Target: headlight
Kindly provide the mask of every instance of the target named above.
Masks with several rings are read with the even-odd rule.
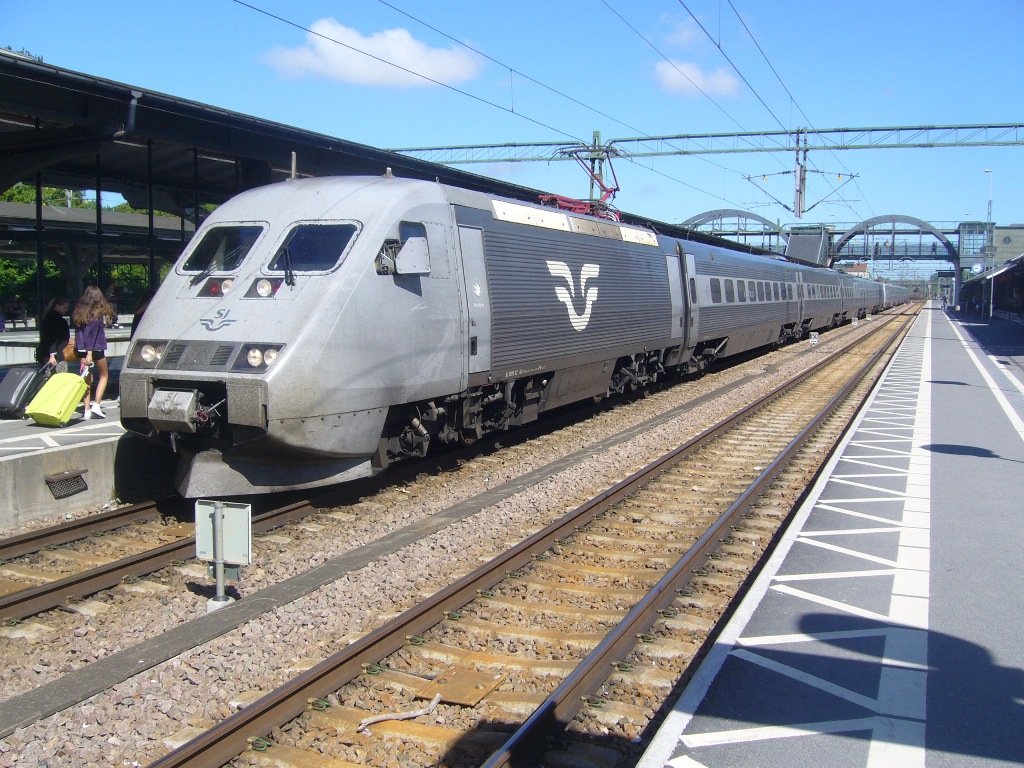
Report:
[[[156,368],[160,363],[166,349],[167,342],[162,340],[140,340],[131,348],[130,359],[126,359],[126,364],[131,367],[152,368]]]
[[[231,366],[232,371],[240,373],[260,373],[265,371],[274,364],[279,357],[284,345],[280,344],[256,343],[246,343],[241,346],[237,353]]]
[[[258,278],[251,283],[245,294],[245,298],[271,298],[275,296],[283,283],[282,278]]]
[[[209,278],[198,292],[198,296],[218,298],[223,296],[228,293],[235,281],[235,277],[229,277],[225,278]]]

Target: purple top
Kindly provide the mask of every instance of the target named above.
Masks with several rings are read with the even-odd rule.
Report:
[[[105,334],[105,326],[103,318],[89,322],[86,326],[76,328],[75,349],[81,351],[105,351],[107,348],[107,342]]]

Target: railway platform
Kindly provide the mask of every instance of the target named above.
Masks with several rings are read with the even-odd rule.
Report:
[[[152,482],[151,466],[156,460],[153,451],[139,440],[128,437],[121,426],[117,395],[117,383],[124,352],[128,345],[130,321],[107,331],[110,381],[102,405],[106,419],[83,419],[81,405],[67,428],[41,427],[30,420],[0,419],[0,531],[37,518],[65,511],[72,513],[96,508],[138,487]],[[34,327],[0,333],[0,379],[10,368],[32,364],[38,333]],[[167,474],[163,468],[161,478]]]
[[[662,723],[639,768],[737,768],[743,766],[867,766],[871,768],[1017,765],[1024,763],[1024,567],[1024,326],[1002,320],[983,325],[945,314],[934,301],[922,312],[867,406],[837,450],[765,567]]]

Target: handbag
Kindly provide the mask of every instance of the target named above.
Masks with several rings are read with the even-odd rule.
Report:
[[[75,348],[74,340],[70,340],[67,345],[63,348],[62,355],[64,362],[78,362],[78,357]]]

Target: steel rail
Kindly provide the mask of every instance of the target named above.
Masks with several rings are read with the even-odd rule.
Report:
[[[141,520],[146,522],[159,518],[161,514],[155,500],[111,510],[53,526],[48,527],[0,540],[0,562],[42,550],[49,546],[64,544],[86,538],[96,532],[106,532]]]
[[[514,733],[502,748],[484,762],[481,768],[498,768],[511,765],[533,765],[542,758],[550,739],[563,731],[584,706],[584,698],[593,695],[614,671],[613,662],[626,656],[636,644],[636,634],[647,631],[656,622],[659,612],[669,606],[677,596],[676,590],[690,581],[697,570],[705,565],[711,552],[721,546],[739,517],[747,512],[757,499],[775,480],[794,456],[889,351],[909,330],[907,323],[857,371],[850,380],[763,471],[752,484],[611,632]]]
[[[135,577],[154,572],[180,559],[192,559],[195,551],[195,536],[188,537],[58,580],[0,597],[0,619],[19,620],[60,606],[71,600],[78,599],[117,585],[127,577]],[[307,501],[300,501],[263,514],[253,520],[253,532],[262,532],[279,526],[288,520],[303,516],[316,509]]]
[[[559,520],[524,540],[495,559],[464,576],[389,622],[349,645],[342,651],[322,661],[208,730],[150,764],[149,768],[207,768],[226,764],[246,750],[250,738],[263,735],[305,711],[309,699],[326,697],[362,673],[366,665],[374,664],[405,646],[408,637],[422,634],[442,620],[447,612],[461,608],[476,597],[479,590],[490,588],[533,560],[535,555],[546,550],[634,492],[637,486],[649,482],[686,456],[702,447],[769,402],[778,398],[835,360],[846,348],[825,358],[795,378],[665,455],[646,467],[586,502]],[[695,544],[706,551],[716,536],[708,533]],[[859,343],[888,327],[881,326],[863,337]]]

